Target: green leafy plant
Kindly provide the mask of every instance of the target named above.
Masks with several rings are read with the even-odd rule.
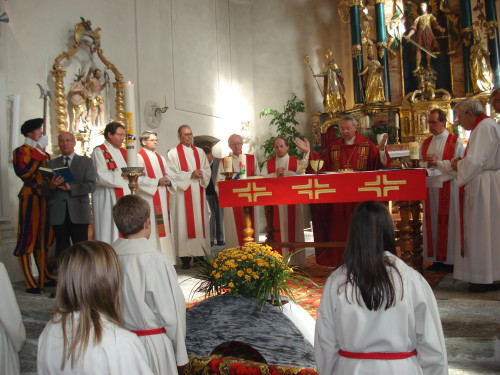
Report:
[[[302,154],[293,141],[296,136],[302,138],[302,136],[295,127],[299,124],[296,118],[297,114],[305,112],[304,102],[297,99],[297,95],[293,92],[291,97],[285,105],[283,112],[273,109],[264,109],[259,114],[260,117],[267,116],[273,116],[272,120],[270,121],[269,126],[276,126],[277,136],[282,137],[287,140],[289,147],[288,153],[292,156],[300,158]],[[276,136],[272,136],[264,141],[262,148],[264,152],[264,161],[274,156],[273,145]]]
[[[280,308],[283,303],[282,296],[294,301],[292,290],[286,280],[301,279],[311,280],[307,277],[294,272],[295,267],[288,265],[292,253],[283,257],[269,246],[251,242],[240,246],[223,250],[218,254],[206,253],[201,265],[199,273],[196,278],[200,280],[195,292],[203,292],[206,296],[224,294],[231,294],[244,296],[255,299],[263,305],[268,300]]]

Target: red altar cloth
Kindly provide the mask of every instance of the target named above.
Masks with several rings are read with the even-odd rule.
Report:
[[[253,206],[270,205],[350,202],[360,202],[368,200],[383,201],[395,201],[426,200],[426,173],[424,169],[401,169],[346,173],[333,173],[314,175],[304,175],[276,178],[251,179],[224,181],[219,181],[219,206],[224,207]]]

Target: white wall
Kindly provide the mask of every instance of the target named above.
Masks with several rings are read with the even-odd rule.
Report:
[[[196,135],[208,134],[223,139],[213,152],[217,155],[228,153],[227,135],[240,131],[241,121],[251,121],[249,150],[260,154],[259,144],[268,136],[269,118],[259,119],[258,114],[264,108],[281,109],[293,91],[305,102],[308,114],[322,110],[322,97],[303,58],[306,53],[311,56],[311,64],[316,73],[322,71],[325,50],[331,47],[348,83],[350,75],[350,42],[348,25],[340,24],[335,2],[328,0],[107,0],[88,0],[84,2],[73,0],[25,0],[0,2],[0,12],[7,11],[11,21],[0,25],[0,72],[5,78],[0,100],[4,104],[8,95],[17,94],[21,97],[20,121],[42,116],[42,102],[36,82],[47,86],[53,93],[54,83],[48,72],[56,56],[71,47],[72,28],[83,18],[91,20],[93,28],[101,27],[101,44],[105,57],[117,67],[127,81],[135,82],[136,98],[136,118],[141,131],[148,129],[143,116],[145,103],[152,100],[163,106],[166,96],[170,108],[163,116],[159,129],[159,152],[164,154],[177,143],[176,130],[180,124],[190,124]],[[9,184],[1,190],[0,216],[6,216],[15,229],[17,220],[17,195],[22,183],[15,175],[9,157],[9,146],[0,149],[0,171]],[[0,135],[9,134],[8,117],[0,112]],[[309,136],[309,118],[307,114],[301,117],[300,131]],[[51,103],[49,114],[53,137],[56,133],[54,107]],[[0,255],[11,251],[0,244]],[[74,72],[68,72],[66,80],[72,82]],[[94,56],[98,67],[104,66]]]

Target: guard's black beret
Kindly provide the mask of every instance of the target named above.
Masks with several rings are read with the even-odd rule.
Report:
[[[36,119],[31,119],[26,121],[21,127],[21,134],[25,136],[27,136],[30,132],[43,126],[43,119],[41,118],[34,118]]]

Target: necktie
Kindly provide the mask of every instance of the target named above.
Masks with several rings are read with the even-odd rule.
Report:
[[[69,166],[69,163],[70,157],[65,157],[65,161],[64,166]]]

